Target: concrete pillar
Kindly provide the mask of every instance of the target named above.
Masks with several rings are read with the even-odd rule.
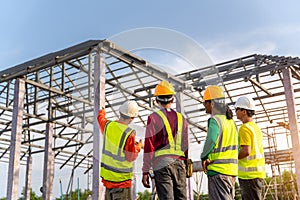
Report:
[[[44,162],[43,181],[42,192],[43,190],[42,199],[44,200],[48,200],[53,199],[53,189],[54,169],[54,153],[52,148],[53,140],[53,123],[49,122],[46,125],[46,134],[45,143]]]
[[[176,95],[176,109],[177,111],[182,113],[183,117],[184,115],[184,111],[183,98],[183,94],[181,92],[177,92]],[[193,197],[193,193],[191,181],[191,178],[187,178],[187,198],[188,200],[192,200],[194,199]],[[189,151],[189,155],[190,157],[190,153]]]
[[[282,70],[283,76],[283,85],[284,87],[287,106],[289,122],[289,126],[291,134],[292,144],[293,148],[292,148],[294,160],[295,162],[295,171],[297,179],[298,191],[298,197],[300,197],[300,157],[299,159],[300,151],[300,141],[299,130],[297,114],[296,107],[294,92],[291,72],[289,68],[287,68]]]
[[[133,171],[132,184],[133,182],[131,194],[132,198],[132,199],[136,200],[134,199],[137,199],[137,182],[135,170],[135,162],[133,162],[133,169],[134,169]]]
[[[21,140],[22,133],[23,117],[24,102],[25,84],[25,80],[19,78],[15,80],[14,96],[13,111],[12,120],[11,143],[10,147],[9,166],[8,171],[7,194],[7,199],[10,200],[17,200],[18,198],[18,188],[19,174],[20,162]]]
[[[101,141],[100,130],[97,119],[99,109],[102,107],[105,107],[105,60],[103,56],[99,53],[97,53],[95,57],[94,68],[94,114],[93,137],[93,175],[92,192],[93,190],[92,199],[95,200],[99,200],[104,198],[104,191],[105,191],[103,186],[100,182],[100,172],[101,150]]]
[[[26,173],[25,188],[24,194],[25,200],[30,200],[30,190],[31,182],[32,166],[32,157],[30,154],[27,158]]]

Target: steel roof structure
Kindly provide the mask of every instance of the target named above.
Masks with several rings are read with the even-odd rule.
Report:
[[[264,55],[251,55],[195,70],[173,75],[128,51],[107,40],[90,40],[63,50],[49,54],[2,71],[0,73],[0,161],[9,162],[8,198],[17,189],[13,180],[18,178],[13,175],[19,164],[28,164],[28,159],[31,155],[41,153],[45,154],[44,179],[44,197],[51,197],[51,174],[47,174],[55,163],[61,168],[68,165],[78,168],[85,168],[86,172],[93,169],[96,178],[99,173],[95,173],[96,168],[91,163],[95,162],[95,151],[100,150],[95,147],[95,138],[99,132],[96,119],[98,109],[105,106],[108,119],[116,119],[118,115],[118,108],[125,100],[134,99],[140,107],[140,113],[134,124],[145,127],[147,123],[147,116],[157,108],[153,100],[154,86],[162,80],[168,80],[174,85],[177,92],[176,99],[177,108],[184,114],[189,124],[190,144],[200,144],[205,141],[208,117],[202,105],[202,94],[206,86],[210,84],[222,85],[225,91],[227,102],[231,107],[240,95],[248,95],[254,98],[257,108],[255,120],[260,126],[264,134],[264,142],[266,161],[273,173],[274,177],[280,173],[280,169],[290,169],[300,168],[300,159],[292,157],[300,151],[299,145],[300,85],[300,59],[296,57],[291,57]],[[300,187],[300,172],[296,170],[298,187]]]

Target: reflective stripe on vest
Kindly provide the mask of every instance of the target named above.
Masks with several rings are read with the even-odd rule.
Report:
[[[132,179],[132,175],[133,169],[132,162],[128,162],[125,157],[124,150],[127,138],[128,138],[132,131],[128,126],[117,122],[112,121],[107,123],[105,127],[104,134],[103,146],[101,164],[101,177],[108,181],[119,182]]]
[[[182,149],[182,142],[181,144],[182,137],[182,133],[183,123],[182,116],[180,113],[176,112],[177,116],[178,126],[177,125],[178,128],[176,136],[176,142],[175,144],[174,139],[170,125],[168,120],[164,113],[160,110],[156,112],[161,118],[162,119],[166,129],[168,137],[169,145],[170,148],[166,149],[162,149],[155,151],[155,157],[161,156],[164,155],[170,155],[185,156],[184,152]]]
[[[217,172],[223,174],[235,176],[238,174],[238,134],[236,126],[233,120],[228,120],[225,115],[216,115],[211,117],[218,123],[219,129],[219,135],[216,142],[216,145],[213,151],[209,154],[209,158],[212,163],[208,165],[208,170],[216,171]]]
[[[251,154],[245,158],[239,160],[238,175],[239,178],[244,179],[265,178],[265,161],[264,156],[263,151],[262,147],[259,140],[257,140],[257,135],[256,131],[254,127],[247,123],[243,124],[243,125],[247,127],[252,133],[254,142],[253,141],[254,147],[251,147]]]
[[[245,158],[248,160],[252,160],[264,158],[264,154],[255,154],[257,155],[252,155]]]
[[[245,167],[239,166],[238,169],[239,171],[248,172],[264,172],[265,171],[265,167],[264,166],[252,167]]]

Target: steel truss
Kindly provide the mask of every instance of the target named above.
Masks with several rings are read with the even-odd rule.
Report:
[[[229,105],[233,105],[240,95],[249,95],[255,99],[257,110],[255,120],[262,128],[265,138],[264,144],[267,164],[282,163],[287,163],[294,171],[296,167],[300,168],[300,162],[294,155],[299,152],[299,119],[300,107],[299,103],[300,93],[300,58],[260,55],[255,54],[175,75],[171,74],[130,52],[107,40],[91,40],[54,53],[51,53],[0,72],[0,160],[14,166],[10,153],[13,146],[18,147],[18,140],[13,138],[13,134],[20,135],[18,164],[28,164],[28,158],[35,154],[53,154],[53,160],[61,169],[66,166],[72,166],[74,170],[78,168],[85,168],[87,172],[93,168],[93,134],[95,130],[95,103],[99,104],[99,99],[104,98],[107,115],[108,119],[116,119],[118,115],[118,107],[126,100],[135,99],[140,107],[140,113],[135,123],[141,126],[146,126],[147,118],[150,112],[156,109],[153,100],[154,87],[160,80],[168,80],[175,85],[177,92],[181,94],[181,99],[176,100],[182,104],[183,112],[189,122],[190,138],[190,143],[203,143],[206,136],[207,117],[201,104],[203,91],[207,84],[223,84]],[[97,64],[99,57],[104,61],[105,75],[104,97],[94,92],[100,77],[95,77]],[[282,134],[286,135],[285,140],[274,149],[274,142],[269,142]],[[298,187],[300,187],[300,170],[296,171]],[[19,100],[23,107],[21,111],[14,107]],[[15,125],[18,119],[22,124]],[[19,87],[24,89],[23,97],[21,91]],[[273,177],[277,176],[274,171]],[[46,145],[48,140],[50,145]],[[53,138],[49,137],[49,133]]]

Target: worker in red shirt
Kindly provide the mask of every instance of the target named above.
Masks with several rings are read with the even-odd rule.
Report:
[[[127,101],[121,105],[119,109],[120,117],[117,121],[110,121],[106,119],[106,113],[104,109],[100,110],[98,114],[98,122],[103,135],[104,135],[103,147],[101,163],[101,170],[100,174],[102,178],[103,185],[106,187],[105,196],[105,200],[115,200],[113,199],[131,200],[131,191],[132,183],[133,167],[132,163],[137,157],[140,150],[143,146],[142,139],[138,142],[135,141],[135,131],[127,126],[130,124],[138,114],[138,104],[134,101]]]
[[[166,81],[161,81],[156,87],[154,96],[156,97],[156,101],[161,108],[159,111],[153,113],[148,117],[145,138],[145,145],[144,150],[143,165],[142,169],[143,173],[142,182],[145,188],[150,188],[149,177],[149,173],[150,168],[153,168],[156,191],[160,200],[171,199],[182,200],[187,198],[186,183],[186,167],[184,162],[188,156],[188,127],[187,122],[184,118],[181,113],[174,111],[171,107],[174,100],[175,91],[174,90],[173,85]]]

